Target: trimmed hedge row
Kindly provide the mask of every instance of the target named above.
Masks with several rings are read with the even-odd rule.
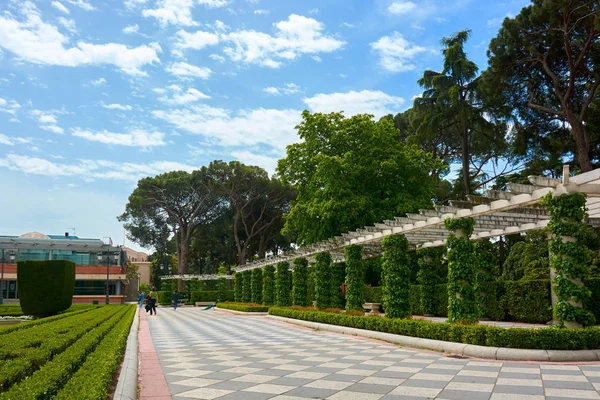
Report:
[[[6,304],[4,305],[0,305],[0,316],[20,316],[24,315],[21,307],[17,304]],[[101,305],[83,304],[74,304],[67,309],[58,313],[61,314],[68,313],[85,309],[91,310],[90,309],[99,307]]]
[[[591,327],[582,329],[556,328],[530,329],[526,328],[511,328],[507,329],[484,325],[466,325],[432,322],[420,320],[397,319],[367,316],[356,316],[316,311],[302,311],[289,308],[272,307],[268,314],[284,317],[308,321],[376,331],[421,338],[485,346],[524,349],[567,350],[596,349],[600,348],[600,329]]]
[[[85,309],[81,309],[76,311],[62,313],[56,316],[39,319],[28,322],[5,326],[0,327],[0,335],[4,335],[15,331],[28,329],[37,326],[56,321],[76,315],[84,313],[93,309],[102,306],[93,306]]]
[[[194,291],[191,295],[191,303],[200,302],[217,302],[219,299],[219,291]],[[224,290],[224,299],[221,299],[221,301],[234,301],[234,290]]]
[[[226,309],[243,312],[268,312],[271,306],[266,306],[258,304],[246,303],[230,303],[224,302],[226,303],[218,303],[216,308],[221,308]]]
[[[87,356],[102,342],[105,337],[123,317],[127,311],[132,315],[131,311],[135,312],[135,307],[130,306],[110,310],[114,312],[111,316],[95,328],[88,331],[72,345],[45,364],[38,370],[12,387],[8,392],[0,394],[0,400],[21,399],[32,399],[51,398],[63,387],[86,360]],[[131,323],[131,317],[127,320]],[[89,389],[84,386],[84,390]],[[109,387],[106,385],[105,390]]]

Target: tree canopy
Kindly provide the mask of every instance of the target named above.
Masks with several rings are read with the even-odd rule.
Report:
[[[296,127],[303,142],[288,146],[286,158],[279,160],[278,171],[284,183],[297,187],[298,195],[285,219],[284,234],[297,234],[297,244],[306,245],[364,226],[423,208],[430,207],[434,193],[434,181],[430,173],[437,168],[431,154],[397,140],[399,133],[391,120],[385,119],[375,122],[371,115],[358,115],[347,118],[341,113],[322,114],[303,111],[302,122]]]

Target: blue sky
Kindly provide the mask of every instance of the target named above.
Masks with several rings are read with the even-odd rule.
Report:
[[[117,243],[123,243],[123,227],[116,221],[139,178],[176,169],[192,170],[215,159],[238,160],[274,171],[276,160],[285,154],[285,146],[298,140],[294,130],[302,111],[345,111],[346,115],[367,112],[377,116],[404,111],[421,92],[416,82],[425,69],[441,69],[440,39],[462,29],[472,29],[472,37],[467,46],[468,55],[484,69],[487,46],[505,16],[515,16],[528,0],[426,0],[422,1],[364,0],[6,0],[0,2],[0,187],[4,190],[0,200],[0,234],[18,235],[30,231],[59,234],[73,227],[79,236],[100,238],[109,236]]]

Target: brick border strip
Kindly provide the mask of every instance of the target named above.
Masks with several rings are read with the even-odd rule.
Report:
[[[414,348],[430,350],[469,357],[485,359],[509,361],[569,362],[585,362],[600,361],[600,350],[540,350],[491,347],[482,346],[436,340],[419,338],[387,333],[314,322],[270,315],[266,318],[314,329],[367,338],[371,338]]]
[[[115,400],[137,400],[138,368],[138,340],[139,318],[139,307],[136,306],[136,311],[127,341],[125,354],[121,368],[116,389],[113,398]]]
[[[139,400],[172,400],[169,389],[156,352],[149,327],[148,318],[143,311],[140,315],[139,338],[139,369],[138,380],[140,389]]]

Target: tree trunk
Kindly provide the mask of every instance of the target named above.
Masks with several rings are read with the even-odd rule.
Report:
[[[589,154],[590,152],[590,148],[589,135],[584,125],[575,115],[572,111],[568,110],[566,113],[567,119],[572,128],[574,138],[576,145],[576,158],[579,165],[583,172],[587,172],[593,169]]]
[[[261,234],[259,238],[259,242],[258,255],[259,259],[261,259],[265,258],[266,254],[267,240],[266,235],[262,234]]]
[[[470,159],[469,139],[469,135],[468,128],[466,128],[463,133],[461,140],[462,169],[465,195],[471,195],[470,169],[469,161]]]
[[[180,275],[187,274],[188,270],[188,265],[189,247],[190,243],[189,239],[181,239],[180,242],[180,247],[178,250],[179,255],[178,262],[178,272]],[[178,281],[178,292],[185,292],[185,287],[184,282],[181,278]]]

